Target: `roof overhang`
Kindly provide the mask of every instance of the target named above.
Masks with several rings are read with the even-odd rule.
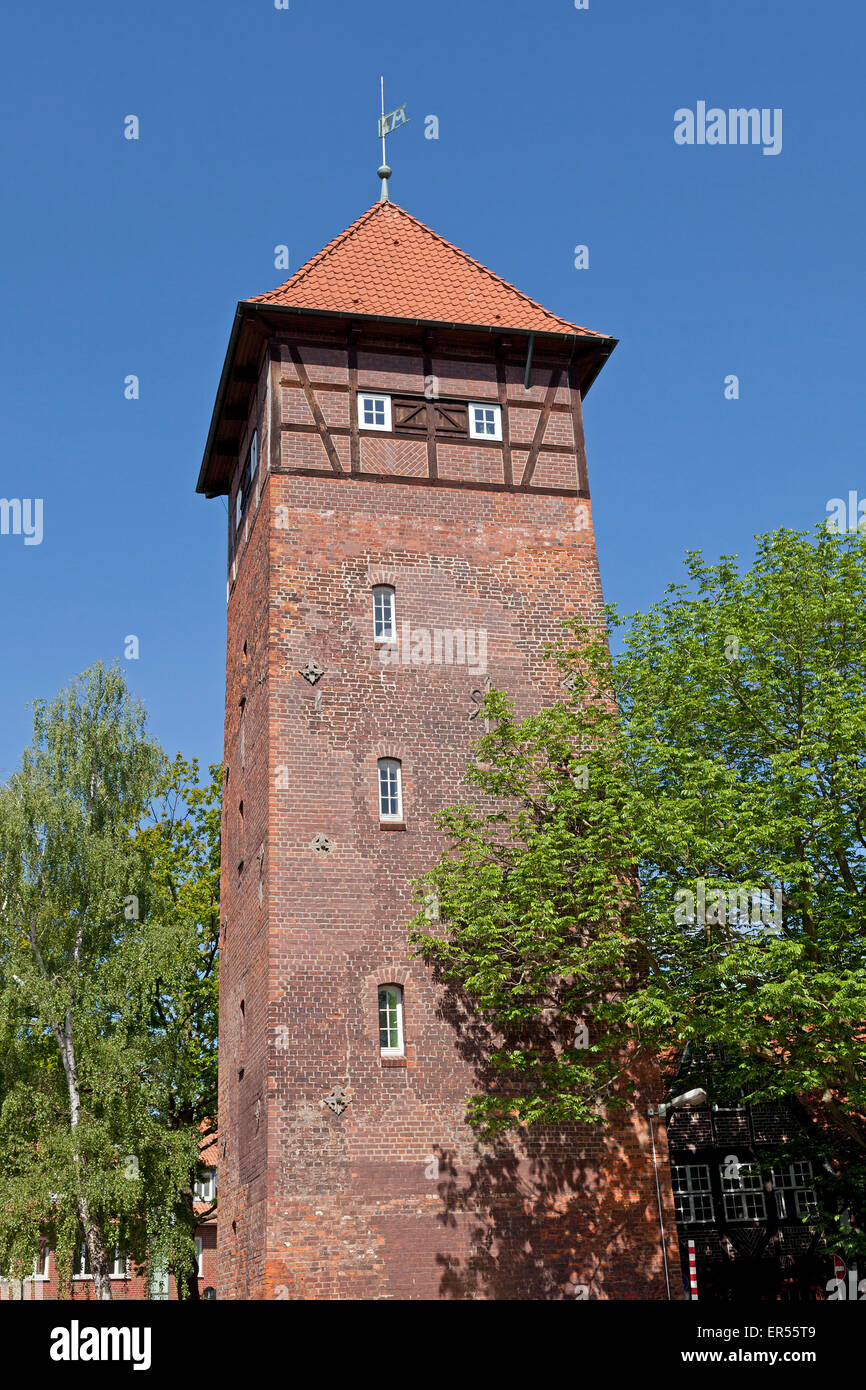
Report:
[[[210,498],[228,494],[236,457],[237,436],[226,432],[237,421],[226,421],[226,409],[247,399],[255,381],[263,343],[290,323],[307,320],[311,328],[343,325],[346,336],[351,324],[366,325],[383,337],[388,327],[406,334],[408,329],[447,334],[451,345],[489,342],[491,338],[512,340],[512,360],[524,360],[532,339],[534,355],[563,357],[574,364],[582,397],[586,395],[619,340],[592,332],[560,332],[512,328],[503,324],[492,325],[385,316],[242,301],[238,302],[215,401],[196,490]]]

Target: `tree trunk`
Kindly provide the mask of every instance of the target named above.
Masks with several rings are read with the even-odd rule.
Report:
[[[89,1203],[82,1189],[79,1155],[77,1151],[76,1130],[79,1124],[81,1109],[77,1070],[72,1032],[72,1006],[67,1011],[64,1030],[55,1027],[55,1035],[60,1051],[68,1088],[74,1162],[78,1181],[77,1208],[84,1235],[96,1297],[102,1301],[112,1301],[108,1258],[101,1235],[91,1217]]]
[[[96,1299],[103,1301],[112,1301],[112,1296],[108,1258],[100,1233],[90,1217],[89,1208],[86,1198],[80,1195],[78,1202],[78,1210],[84,1232],[85,1242],[87,1248]]]

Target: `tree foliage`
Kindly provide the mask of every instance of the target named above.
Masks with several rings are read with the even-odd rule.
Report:
[[[557,658],[568,673],[573,698],[519,720],[502,692],[490,692],[484,712],[493,725],[478,745],[466,779],[475,799],[440,816],[451,846],[428,878],[440,904],[438,928],[419,914],[412,926],[416,948],[491,1027],[490,1070],[502,1079],[471,1100],[470,1117],[483,1128],[601,1116],[622,1049],[704,1049],[726,1060],[712,1075],[713,1102],[772,1103],[796,1096],[817,1104],[846,1163],[848,1196],[861,1210],[866,1149],[866,969],[863,904],[866,891],[866,537],[818,530],[812,535],[783,530],[759,538],[753,567],[742,573],[733,556],[710,565],[697,552],[687,555],[688,585],[670,587],[662,601],[630,620],[615,660],[602,636],[579,628]],[[589,1046],[581,1052],[568,1044],[576,1021],[588,1022]]]
[[[146,970],[139,970],[141,1019],[146,1025],[150,1067],[150,1103],[167,1132],[196,1138],[197,1146],[189,1145],[190,1162],[180,1196],[172,1208],[161,1208],[171,1230],[169,1262],[178,1284],[190,1297],[199,1297],[193,1260],[195,1228],[214,1213],[214,1207],[195,1209],[194,1182],[205,1175],[200,1153],[216,1135],[218,1061],[218,962],[222,765],[210,765],[206,784],[200,786],[198,762],[177,756],[166,768],[148,824],[138,832],[137,846],[143,857],[147,895],[144,908],[142,941],[149,957]]]
[[[33,739],[17,771],[0,790],[0,1263],[9,1273],[29,1274],[41,1237],[54,1248],[61,1278],[68,1280],[85,1245],[97,1297],[110,1298],[109,1264],[117,1248],[141,1264],[156,1260],[180,1269],[191,1263],[191,1236],[175,1217],[199,1160],[198,1104],[213,1115],[215,932],[208,897],[212,892],[212,824],[203,831],[213,793],[189,788],[190,768],[178,761],[171,767],[146,731],[144,710],[130,695],[120,671],[96,664],[51,703],[35,702]],[[191,817],[183,831],[151,819],[156,797],[163,810],[178,786],[191,798]],[[178,890],[173,912],[168,908],[172,885]]]

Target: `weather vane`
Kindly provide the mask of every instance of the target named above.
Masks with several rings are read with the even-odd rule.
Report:
[[[381,106],[381,114],[379,120],[379,133],[382,143],[382,163],[378,171],[378,175],[382,182],[380,201],[389,202],[388,185],[387,181],[390,177],[392,172],[387,163],[386,154],[386,136],[392,132],[398,127],[407,124],[409,119],[405,113],[405,103],[392,111],[386,114],[384,100],[384,76],[380,80]]]

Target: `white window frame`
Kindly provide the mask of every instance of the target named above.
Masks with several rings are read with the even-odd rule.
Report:
[[[771,1174],[777,1215],[781,1219],[788,1219],[792,1217],[807,1217],[817,1212],[817,1194],[814,1183],[814,1174],[810,1160],[798,1160],[774,1166]]]
[[[402,986],[394,984],[379,985],[377,996],[379,1031],[379,1043],[380,1057],[401,1057],[405,1055],[404,1016],[404,992]],[[383,995],[392,995],[396,997],[396,1022],[397,1042],[396,1046],[382,1045],[382,999]],[[386,1022],[386,1031],[390,1032],[390,1024]],[[387,1017],[391,1011],[387,1009]]]
[[[725,1220],[730,1224],[758,1224],[766,1220],[766,1198],[761,1170],[757,1163],[739,1164],[736,1177],[726,1175],[727,1163],[721,1163],[720,1170]],[[761,1205],[758,1214],[749,1213],[748,1207]]]
[[[204,1179],[194,1182],[193,1197],[195,1202],[210,1204],[216,1199],[216,1168],[209,1168]]]
[[[197,1235],[195,1238],[196,1253],[196,1276],[201,1279],[202,1276],[203,1244],[203,1238]]]
[[[109,1279],[129,1279],[129,1260],[127,1255],[123,1255],[116,1249],[110,1257],[109,1266]],[[78,1269],[72,1277],[77,1280],[93,1280],[92,1272],[85,1272],[84,1267],[88,1258],[86,1244],[82,1241],[79,1251],[79,1258]]]
[[[502,441],[502,427],[501,408],[497,403],[474,401],[468,404],[469,436],[473,439],[484,439],[492,441]],[[478,427],[474,413],[477,410],[493,411],[493,432]]]
[[[384,822],[395,823],[403,823],[402,765],[398,759],[390,758],[380,758],[377,764],[377,792],[380,823]],[[386,768],[390,774],[390,770],[396,770],[396,796],[397,808],[396,812],[383,811],[383,780],[382,773]],[[389,789],[388,801],[392,799]],[[392,781],[389,776],[389,788]]]
[[[715,1221],[710,1169],[708,1165],[696,1164],[687,1165],[671,1165],[672,1185],[676,1215],[678,1220],[688,1225],[711,1224]],[[705,1202],[709,1204],[709,1214],[697,1215],[698,1206],[703,1207]],[[693,1174],[702,1175],[699,1179],[694,1179]]]
[[[249,450],[250,468],[250,485],[251,493],[258,473],[259,457],[258,436],[257,429],[254,429],[251,437]]]
[[[39,1272],[40,1257],[38,1255],[34,1260],[34,1270],[32,1278],[37,1281],[43,1281],[50,1279],[50,1248],[47,1244],[42,1247],[41,1255],[42,1257],[42,1272]]]
[[[396,623],[396,596],[394,586],[390,585],[375,585],[372,590],[373,600],[373,634],[375,642],[392,644],[397,640]],[[387,597],[388,601],[380,606],[388,611],[389,631],[378,633],[377,628],[379,624],[377,608],[379,607],[378,600]]]
[[[386,394],[359,390],[357,399],[358,405],[358,415],[359,429],[377,432],[392,432],[392,417],[391,396]],[[364,421],[364,405],[365,401],[370,401],[384,404],[384,423],[370,423]]]

